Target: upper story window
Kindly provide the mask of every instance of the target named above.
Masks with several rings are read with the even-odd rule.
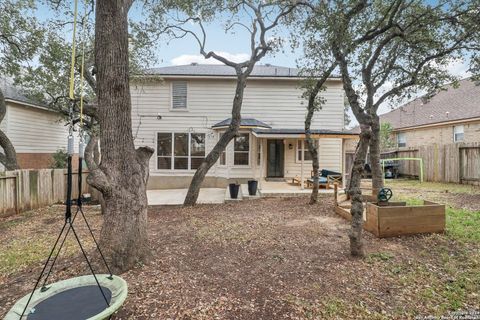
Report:
[[[205,156],[205,133],[157,133],[157,169],[178,170],[190,170],[197,169],[202,162]]]
[[[234,165],[241,165],[248,166],[249,164],[250,143],[249,140],[249,133],[240,133],[236,138],[235,136],[234,147]]]
[[[297,140],[297,148],[296,157],[297,162],[300,162],[302,159],[302,153],[304,153],[304,161],[312,161],[311,153],[309,151],[307,142],[305,140]],[[318,149],[318,140],[314,140],[314,143],[317,149]],[[302,141],[303,141],[303,145],[302,146]]]
[[[186,110],[187,108],[187,99],[188,85],[186,81],[173,81],[171,86],[172,94],[172,107],[171,105],[172,110]]]
[[[397,135],[397,146],[400,147],[406,147],[407,140],[406,138],[406,134],[403,132],[398,132]]]
[[[457,125],[459,126],[454,126],[454,137],[453,135],[454,142],[462,142],[464,139],[464,126],[462,125]]]

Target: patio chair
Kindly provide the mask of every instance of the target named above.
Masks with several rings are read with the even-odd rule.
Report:
[[[334,171],[323,169],[319,171],[319,187],[323,187],[327,189],[333,188],[334,184],[336,183],[340,185],[342,184],[342,174]],[[313,187],[314,181],[314,175],[312,170],[311,174],[311,178],[307,180],[307,186],[309,186]]]

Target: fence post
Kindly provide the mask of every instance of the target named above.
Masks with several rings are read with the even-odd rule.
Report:
[[[19,191],[18,193],[19,185],[19,181],[17,172],[15,170],[15,177],[14,175],[15,185],[14,193],[15,203],[15,213],[18,214],[20,213],[19,208]]]
[[[419,158],[420,160],[420,182],[423,183],[423,158]]]

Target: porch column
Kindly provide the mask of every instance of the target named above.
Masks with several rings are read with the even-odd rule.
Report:
[[[304,162],[305,146],[304,139],[302,139],[301,142],[301,150],[302,148],[301,157],[301,179],[300,184],[302,191],[304,188]]]
[[[263,142],[261,138],[257,138],[257,148],[258,148],[257,152],[260,152],[260,169],[258,182],[259,186],[259,188],[260,190],[262,185],[263,167],[263,148],[262,146]]]

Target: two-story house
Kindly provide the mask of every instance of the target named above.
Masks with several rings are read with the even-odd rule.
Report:
[[[236,82],[234,68],[222,65],[206,65],[192,64],[183,66],[172,66],[147,70],[144,75],[134,78],[131,83],[133,132],[137,146],[147,145],[156,149],[150,163],[149,189],[186,188],[202,160],[213,147],[229,124]],[[306,112],[306,101],[302,98],[301,79],[296,69],[267,65],[260,65],[255,67],[248,80],[243,102],[240,133],[228,146],[218,161],[210,170],[204,182],[204,187],[224,187],[230,181],[243,182],[248,179],[262,180],[267,179],[285,180],[297,176],[309,177],[311,173],[311,162],[304,138],[304,124]],[[343,148],[344,140],[356,136],[344,131],[344,95],[341,79],[333,77],[327,81],[327,89],[322,94],[327,103],[315,114],[312,124],[313,133],[318,142],[320,168],[344,173],[344,163]]]

